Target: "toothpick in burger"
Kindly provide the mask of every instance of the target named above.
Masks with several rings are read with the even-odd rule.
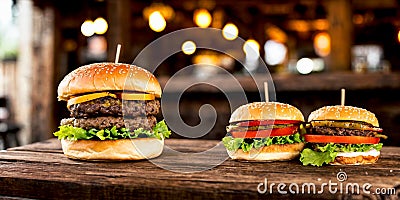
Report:
[[[168,138],[171,133],[163,120],[158,122],[156,117],[160,110],[160,104],[159,99],[162,93],[159,82],[149,71],[134,65],[115,63],[95,63],[80,67],[65,76],[58,86],[58,100],[67,101],[67,107],[70,112],[70,118],[63,119],[58,131],[54,133],[61,141],[63,151],[66,156],[73,159],[88,160],[135,160],[155,158],[161,154],[164,146],[164,138]]]

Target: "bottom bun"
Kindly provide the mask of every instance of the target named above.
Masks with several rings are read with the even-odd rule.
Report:
[[[372,164],[376,162],[377,162],[378,158],[379,158],[380,152],[375,150],[376,151],[367,152],[361,156],[359,152],[346,153],[348,154],[345,156],[337,156],[333,162],[329,163],[331,165],[355,165]]]
[[[62,148],[64,153],[68,158],[75,159],[83,160],[102,161],[116,161],[133,160],[150,159],[159,156],[162,152],[164,144],[164,140],[160,140],[155,138],[138,138],[134,139],[129,139],[107,140],[102,141],[96,140],[78,140],[74,141],[68,140],[61,140]]]
[[[304,143],[296,143],[292,144],[288,144],[274,145],[265,146],[261,148],[257,149],[253,148],[248,152],[244,152],[241,148],[236,151],[228,151],[228,155],[233,159],[235,160],[258,161],[278,161],[291,160],[299,156],[300,153],[304,147]]]

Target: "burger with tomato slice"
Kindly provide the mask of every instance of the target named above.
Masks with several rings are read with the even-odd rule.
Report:
[[[303,139],[300,132],[303,128],[304,117],[300,110],[295,107],[288,104],[273,102],[255,102],[240,106],[232,113],[229,126],[227,126],[227,136],[222,139],[223,143],[226,148],[228,153],[231,158],[236,160],[259,161],[272,161],[291,160],[298,156],[304,146]]]
[[[380,142],[380,138],[387,138],[383,134],[376,117],[372,112],[358,107],[346,106],[336,105],[338,106],[329,106],[323,107],[314,111],[310,114],[308,119],[309,123],[307,129],[307,133],[304,137],[308,147],[303,150],[301,154],[300,161],[305,165],[322,166],[323,164],[340,165],[357,165],[374,163],[378,160],[382,146]]]
[[[70,113],[70,118],[62,119],[58,131],[53,134],[61,140],[63,152],[69,158],[85,160],[136,160],[153,158],[159,156],[162,152],[165,138],[169,137],[170,133],[164,121],[157,122],[157,115],[160,109],[159,99],[162,93],[160,85],[156,78],[149,71],[134,65],[115,63],[95,63],[80,67],[65,76],[58,86],[58,100],[67,101],[67,107]]]

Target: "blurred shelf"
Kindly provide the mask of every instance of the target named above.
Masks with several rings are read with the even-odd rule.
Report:
[[[307,75],[289,74],[271,74],[275,87],[275,91],[279,92],[290,91],[322,91],[337,90],[344,88],[351,90],[365,90],[388,89],[400,89],[400,73],[358,73],[360,74],[349,72],[334,72],[330,73],[319,73]],[[194,76],[189,76],[175,77],[171,79],[168,77],[158,77],[162,88],[165,88],[164,92],[171,92],[171,93],[184,91],[189,92],[209,92],[213,93],[222,91],[229,92],[240,92],[243,90],[249,92],[258,92],[257,85],[258,85],[262,88],[264,82],[268,80],[268,76],[261,74],[255,74],[254,79],[250,76],[246,75],[237,75],[233,76],[225,75],[219,75],[211,76],[205,79]],[[166,89],[165,87],[168,82],[168,86]],[[194,85],[192,84],[195,83],[199,83]],[[240,83],[241,87],[237,84]],[[187,86],[192,85],[192,87]]]

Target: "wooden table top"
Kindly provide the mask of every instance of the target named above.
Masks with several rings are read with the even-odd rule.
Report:
[[[210,140],[200,140],[170,139],[166,140],[166,146],[184,153],[175,154],[170,150],[166,150],[160,157],[153,160],[157,165],[147,160],[131,162],[87,162],[68,159],[63,154],[58,140],[52,139],[46,141],[10,149],[0,152],[0,197],[13,197],[59,199],[125,199],[129,198],[164,199],[223,199],[263,199],[267,198],[316,199],[331,199],[366,198],[396,199],[400,197],[400,147],[384,147],[381,152],[381,157],[377,163],[371,165],[351,166],[326,166],[322,167],[302,166],[299,161],[258,163],[227,160],[215,167],[204,171],[189,173],[182,173],[182,171],[196,171],[196,166],[200,169],[209,167],[210,163],[218,163],[222,157],[227,157],[222,145],[217,145],[220,141]],[[207,154],[197,154],[193,152],[201,152],[215,146],[215,151]],[[394,195],[381,195],[377,193],[391,193]]]

